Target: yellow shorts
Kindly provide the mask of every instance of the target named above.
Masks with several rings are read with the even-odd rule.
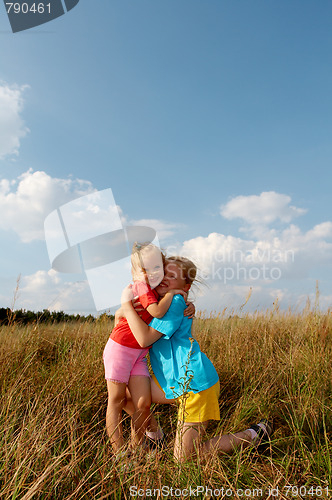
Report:
[[[189,392],[186,394],[175,399],[179,406],[178,419],[184,422],[196,423],[201,422],[205,422],[209,420],[220,420],[220,412],[218,399],[220,390],[219,380],[216,384],[209,388],[198,393]],[[153,373],[152,378],[160,388],[161,387]]]

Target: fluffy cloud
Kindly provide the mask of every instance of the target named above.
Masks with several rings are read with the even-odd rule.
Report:
[[[221,280],[227,283],[234,272],[236,270],[237,281],[250,281],[253,277],[253,270],[251,278],[248,273],[250,269],[269,264],[276,265],[285,267],[289,261],[294,261],[294,256],[290,248],[282,246],[280,239],[275,238],[271,241],[261,241],[247,240],[217,233],[211,233],[206,238],[200,237],[191,239],[184,242],[180,253],[192,259],[198,265],[206,279]]]
[[[292,307],[295,311],[303,309],[308,298],[314,305],[315,299],[312,293],[315,288],[315,280],[321,275],[320,268],[324,268],[325,289],[330,290],[328,278],[332,268],[332,221],[322,222],[304,233],[298,226],[291,224],[282,229],[257,230],[258,216],[253,209],[246,214],[247,221],[253,224],[249,232],[250,236],[246,239],[213,232],[206,237],[197,237],[184,242],[178,253],[192,259],[197,264],[206,286],[200,287],[204,297],[197,296],[197,307],[201,309],[221,311],[226,307],[229,313],[233,310],[238,313],[245,302],[251,288],[251,297],[244,310],[249,311],[271,308],[277,299],[283,308]],[[284,213],[271,209],[264,223],[271,223],[277,219],[286,221],[294,211],[289,211],[287,216],[286,203],[284,203]],[[322,294],[320,298],[320,307],[325,310],[332,305],[330,294]],[[303,294],[304,289],[308,289],[308,295]]]
[[[44,232],[43,225],[45,217],[53,210],[66,202],[94,191],[91,182],[79,179],[70,179],[53,178],[41,170],[34,172],[30,169],[13,181],[6,179],[0,180],[0,208],[1,214],[0,225],[0,229],[11,230],[16,232],[20,237],[23,242],[29,242],[36,239],[44,239]]]
[[[216,233],[211,233],[206,238],[198,237],[184,242],[180,253],[194,260],[198,265],[207,279],[220,280],[225,284],[230,281],[244,282],[271,283],[280,279],[305,278],[312,269],[323,264],[327,267],[331,267],[332,257],[332,222],[324,222],[303,233],[297,226],[291,225],[278,235],[265,240],[243,239]]]
[[[29,131],[25,125],[21,115],[23,107],[23,93],[26,87],[27,86],[15,87],[10,87],[5,84],[0,84],[0,107],[1,111],[0,116],[0,159],[1,159],[8,155],[17,154],[20,146],[20,141]]]
[[[15,306],[16,310],[20,308],[39,311],[46,309],[58,311],[64,311],[68,313],[75,313],[88,314],[95,311],[94,305],[90,290],[87,282],[82,280],[70,282],[68,278],[51,269],[50,271],[39,270],[33,274],[22,277],[20,281],[18,298]]]
[[[291,201],[290,197],[286,195],[272,191],[268,192],[263,192],[259,195],[243,196],[238,196],[230,200],[226,205],[222,205],[220,209],[222,216],[228,219],[232,219],[239,218],[251,225],[268,225],[275,221],[279,220],[282,222],[288,223],[296,217],[305,214],[306,210],[290,205]]]
[[[98,199],[98,194],[90,181],[69,178],[65,179],[51,177],[46,172],[29,170],[14,180],[0,179],[0,209],[2,216],[0,220],[0,229],[15,231],[25,243],[38,239],[44,240],[44,220],[49,213],[60,206],[72,200],[77,199],[75,217],[77,227],[83,224],[85,228],[89,228],[89,216],[93,222],[93,230],[98,233],[96,215],[98,211],[98,223],[101,228],[107,225],[114,215],[119,216],[123,225],[144,225],[154,228],[157,232],[159,239],[162,240],[172,235],[183,225],[169,223],[155,219],[129,220],[123,213],[121,207],[117,205],[112,207],[107,206]],[[78,198],[94,192],[96,196],[96,203],[90,202],[88,206],[85,201],[81,206]]]
[[[134,220],[130,223],[134,225],[146,226],[150,227],[156,230],[159,240],[164,240],[172,235],[180,228],[184,226],[182,224],[168,223],[167,222],[155,219],[142,219],[138,220]]]

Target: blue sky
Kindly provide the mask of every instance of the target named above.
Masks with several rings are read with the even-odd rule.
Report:
[[[84,276],[64,275],[51,271],[43,234],[43,222],[48,213],[66,201],[92,191],[111,188],[125,223],[148,223],[157,229],[162,245],[196,260],[208,285],[196,293],[198,307],[217,310],[238,308],[252,288],[247,310],[270,308],[277,297],[282,307],[302,308],[308,295],[314,301],[315,283],[319,280],[321,308],[332,306],[331,276],[332,249],[331,174],[332,3],[326,0],[271,1],[267,0],[147,0],[120,2],[110,0],[82,0],[71,12],[45,25],[13,35],[3,6],[0,14],[1,61],[0,70],[0,190],[1,223],[0,306],[10,306],[17,276],[21,273],[20,294],[16,306],[34,309],[59,308],[70,311],[94,311],[94,306]],[[279,268],[272,277],[262,265]]]

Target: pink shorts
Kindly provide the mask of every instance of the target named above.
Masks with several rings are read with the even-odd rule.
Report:
[[[137,349],[124,346],[116,342],[109,338],[103,353],[103,358],[105,370],[105,379],[117,382],[128,384],[129,378],[132,376],[145,376],[150,377],[148,369],[146,356],[149,350],[148,348]]]

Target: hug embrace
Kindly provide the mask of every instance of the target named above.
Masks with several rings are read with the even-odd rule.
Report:
[[[133,283],[122,292],[122,305],[115,318],[115,326],[107,343],[103,354],[108,393],[108,402],[106,418],[106,427],[116,460],[128,456],[122,433],[122,410],[126,411],[132,418],[131,452],[135,453],[150,446],[162,445],[166,437],[150,409],[151,403],[178,405],[178,418],[174,449],[174,458],[179,461],[187,460],[196,453],[202,457],[219,452],[230,453],[239,447],[254,446],[259,451],[269,443],[272,432],[272,424],[264,419],[245,430],[227,435],[219,434],[208,440],[204,440],[205,431],[210,420],[220,420],[219,401],[219,377],[211,361],[201,350],[191,331],[195,308],[187,299],[187,294],[197,278],[197,268],[191,260],[183,257],[167,257],[152,243],[135,243],[131,256]],[[149,374],[146,355],[149,354],[153,374]]]

